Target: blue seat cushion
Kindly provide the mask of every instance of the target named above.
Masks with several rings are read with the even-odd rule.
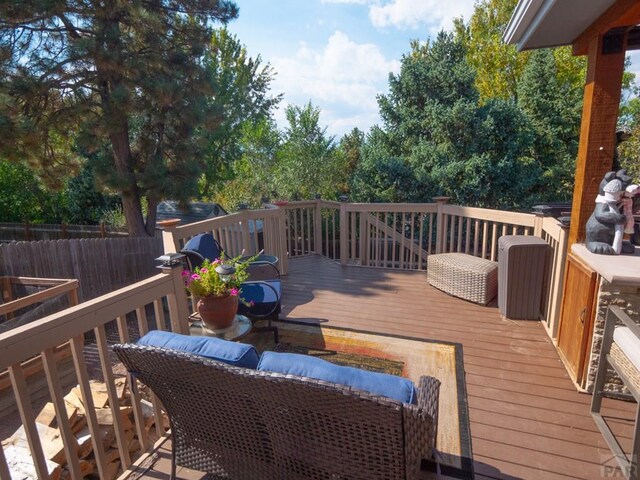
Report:
[[[241,287],[241,296],[247,302],[253,302],[254,306],[247,306],[241,303],[239,304],[238,313],[242,315],[255,316],[259,317],[269,315],[273,313],[279,313],[279,306],[282,293],[282,285],[280,280],[262,280],[264,281],[244,282]]]
[[[406,403],[417,404],[417,392],[413,383],[408,379],[388,374],[367,371],[356,368],[336,365],[321,359],[311,356],[289,353],[282,353],[266,351],[262,354],[257,370],[307,377],[352,387]]]
[[[193,336],[183,335],[171,332],[157,330],[153,330],[148,333],[138,340],[137,344],[164,348],[176,350],[220,361],[235,366],[253,369],[257,367],[259,360],[258,354],[255,348],[251,345],[223,340],[215,337]]]

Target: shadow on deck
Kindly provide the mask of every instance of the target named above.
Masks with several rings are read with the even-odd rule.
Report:
[[[621,472],[605,468],[603,464],[611,465],[611,453],[592,420],[589,410],[591,396],[577,392],[542,325],[534,321],[511,321],[501,317],[495,304],[485,307],[454,298],[429,286],[424,272],[383,270],[375,268],[343,267],[319,255],[291,258],[289,275],[284,277],[283,308],[281,319],[386,334],[461,343],[463,347],[476,478],[523,479],[593,479],[620,476]],[[630,443],[636,404],[607,400],[603,412],[616,419],[617,431],[625,445]],[[155,453],[162,459],[142,475],[148,478],[168,478],[170,457],[166,445]],[[198,474],[179,469],[178,478],[203,478]]]

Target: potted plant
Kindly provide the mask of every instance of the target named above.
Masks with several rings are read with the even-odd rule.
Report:
[[[237,312],[239,300],[248,305],[241,297],[241,284],[249,278],[247,270],[250,263],[255,260],[256,256],[240,261],[240,256],[228,260],[223,253],[220,258],[216,259],[212,262],[207,259],[192,272],[185,269],[182,274],[186,287],[198,301],[196,306],[203,323],[210,329],[220,329],[229,327],[232,323]]]

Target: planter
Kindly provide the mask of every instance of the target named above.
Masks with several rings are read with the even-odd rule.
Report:
[[[216,330],[226,328],[232,324],[238,309],[238,296],[227,295],[227,296],[218,297],[212,296],[200,298],[197,304],[197,310],[203,322],[209,329]]]

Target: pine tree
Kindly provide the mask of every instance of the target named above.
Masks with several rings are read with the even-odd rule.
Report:
[[[131,235],[152,235],[155,224],[155,207],[164,195],[184,199],[197,192],[197,183],[207,149],[206,138],[200,131],[212,131],[218,126],[208,115],[206,100],[215,94],[203,60],[209,49],[215,22],[227,22],[238,15],[237,5],[227,0],[148,0],[143,2],[123,0],[26,0],[0,3],[0,154],[13,159],[27,157],[40,163],[45,171],[62,162],[69,162],[79,151],[94,157],[96,172],[102,175],[109,185],[121,193],[123,209]],[[144,196],[148,203],[148,215],[145,223],[141,203]]]

